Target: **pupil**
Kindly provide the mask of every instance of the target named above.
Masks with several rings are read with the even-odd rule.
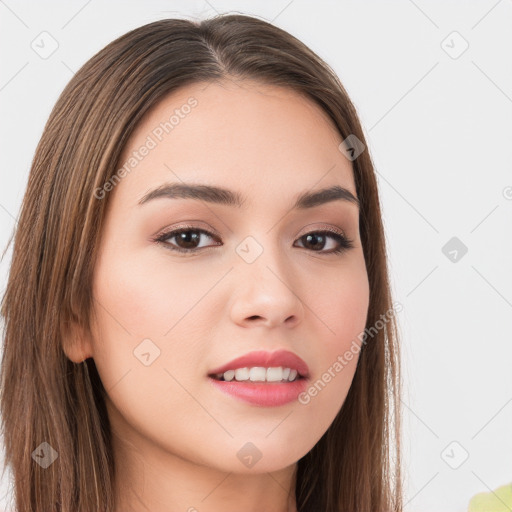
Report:
[[[198,233],[197,233],[190,231],[186,231],[188,232],[183,232],[178,235],[178,239],[177,240],[179,241],[178,245],[184,248],[195,248],[196,245],[198,241],[199,237]],[[185,244],[183,247],[183,243]]]
[[[320,245],[321,246],[317,248],[322,248],[322,247],[324,243],[324,235],[318,234],[310,234],[306,235],[306,240],[308,244],[311,240],[318,242],[312,244],[313,246],[318,245]],[[319,244],[318,241],[318,240],[320,240]]]

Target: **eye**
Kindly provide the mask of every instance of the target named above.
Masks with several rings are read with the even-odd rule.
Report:
[[[335,240],[335,248],[329,251],[319,250],[313,249],[313,252],[318,252],[328,254],[334,254],[341,253],[349,249],[354,247],[353,241],[348,239],[345,235],[337,231],[324,230],[322,231],[312,231],[302,236],[297,240],[304,240],[303,244],[307,246],[317,247],[321,245],[320,249],[325,248],[326,242],[329,238]]]
[[[212,234],[206,230],[190,227],[184,227],[179,229],[163,233],[157,237],[154,241],[164,244],[170,249],[178,252],[187,253],[195,252],[202,247],[198,245],[202,236],[205,235],[210,238],[217,238]],[[173,245],[168,241],[173,239],[177,239]]]
[[[219,240],[215,235],[205,230],[186,226],[181,228],[162,233],[156,237],[153,241],[165,245],[165,247],[173,251],[191,254],[197,252],[201,249],[215,246],[213,245],[205,246],[201,247],[200,242],[203,237]],[[328,254],[338,254],[354,247],[353,241],[348,239],[342,232],[331,230],[321,230],[319,231],[313,231],[301,236],[298,240],[303,244],[302,248],[309,249],[313,252]],[[334,240],[334,248],[328,251],[324,250],[329,239]],[[216,245],[222,245],[218,242]]]

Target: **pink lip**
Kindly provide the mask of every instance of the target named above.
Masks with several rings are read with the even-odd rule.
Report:
[[[304,378],[289,382],[269,383],[225,381],[216,380],[210,377],[209,382],[222,392],[232,396],[238,399],[260,407],[270,407],[281,406],[297,400],[298,396],[305,391],[308,385],[308,380]]]
[[[211,371],[208,375],[214,375],[239,368],[250,367],[279,367],[296,369],[299,375],[306,378],[309,378],[309,369],[305,361],[295,354],[286,350],[278,350],[273,352],[263,351],[254,351],[244,355],[231,361],[226,364]]]

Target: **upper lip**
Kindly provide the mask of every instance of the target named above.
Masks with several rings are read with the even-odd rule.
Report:
[[[273,352],[263,351],[259,350],[250,352],[227,363],[211,371],[209,375],[215,375],[239,368],[250,367],[280,367],[293,369],[297,370],[298,374],[305,378],[309,378],[309,369],[305,361],[295,354],[287,350],[278,350]]]

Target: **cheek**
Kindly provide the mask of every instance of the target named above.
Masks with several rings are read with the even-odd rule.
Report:
[[[309,408],[309,414],[316,419],[319,432],[328,427],[342,406],[352,382],[357,365],[362,338],[365,330],[369,303],[369,283],[363,259],[353,265],[349,265],[326,281],[326,285],[314,295],[309,297],[318,320],[319,330],[323,334],[318,337],[319,345],[315,355],[318,362],[311,384],[304,394],[299,397],[299,403]]]
[[[98,262],[95,280],[95,295],[100,307],[100,312],[105,318],[107,324],[118,323],[112,327],[121,334],[129,333],[132,340],[147,338],[162,338],[170,333],[195,305],[200,297],[211,287],[211,283],[199,281],[189,272],[184,272],[181,266],[163,265],[161,259],[157,262],[149,255],[137,256],[132,249],[132,255],[122,258],[114,252],[104,259]]]
[[[179,417],[187,418],[201,412],[186,390],[191,390],[194,396],[199,395],[193,387],[194,371],[202,353],[200,343],[206,338],[200,335],[198,322],[189,322],[197,311],[205,313],[196,302],[211,287],[212,283],[205,283],[197,291],[190,276],[183,275],[179,268],[171,272],[168,268],[163,275],[159,267],[142,258],[119,258],[119,252],[112,251],[97,262],[94,284],[95,308],[94,339],[94,360],[108,397],[109,416],[113,418],[112,425],[118,430],[133,429],[144,437],[167,444],[167,448],[176,448],[175,443],[183,443],[186,447],[188,438],[195,440],[190,428],[170,429],[172,425],[180,427],[181,420],[177,420],[175,411],[180,411]]]
[[[312,308],[319,323],[319,331],[322,332],[323,362],[330,360],[341,351],[345,351],[365,328],[369,304],[369,282],[363,258],[356,258],[349,264],[335,272],[325,276],[324,282],[318,282],[318,286],[308,294],[308,299],[313,306]]]
[[[121,250],[111,250],[97,261],[94,283],[94,303],[95,315],[93,344],[94,358],[106,390],[130,372],[129,381],[138,382],[136,393],[142,387],[162,390],[169,382],[170,376],[164,372],[167,367],[172,373],[177,366],[184,375],[187,369],[196,365],[201,348],[195,340],[203,340],[198,322],[190,322],[196,313],[198,299],[212,286],[209,282],[200,286],[178,269],[162,272],[162,268],[146,258],[130,256],[128,251],[121,257]],[[180,362],[176,365],[177,356]]]

